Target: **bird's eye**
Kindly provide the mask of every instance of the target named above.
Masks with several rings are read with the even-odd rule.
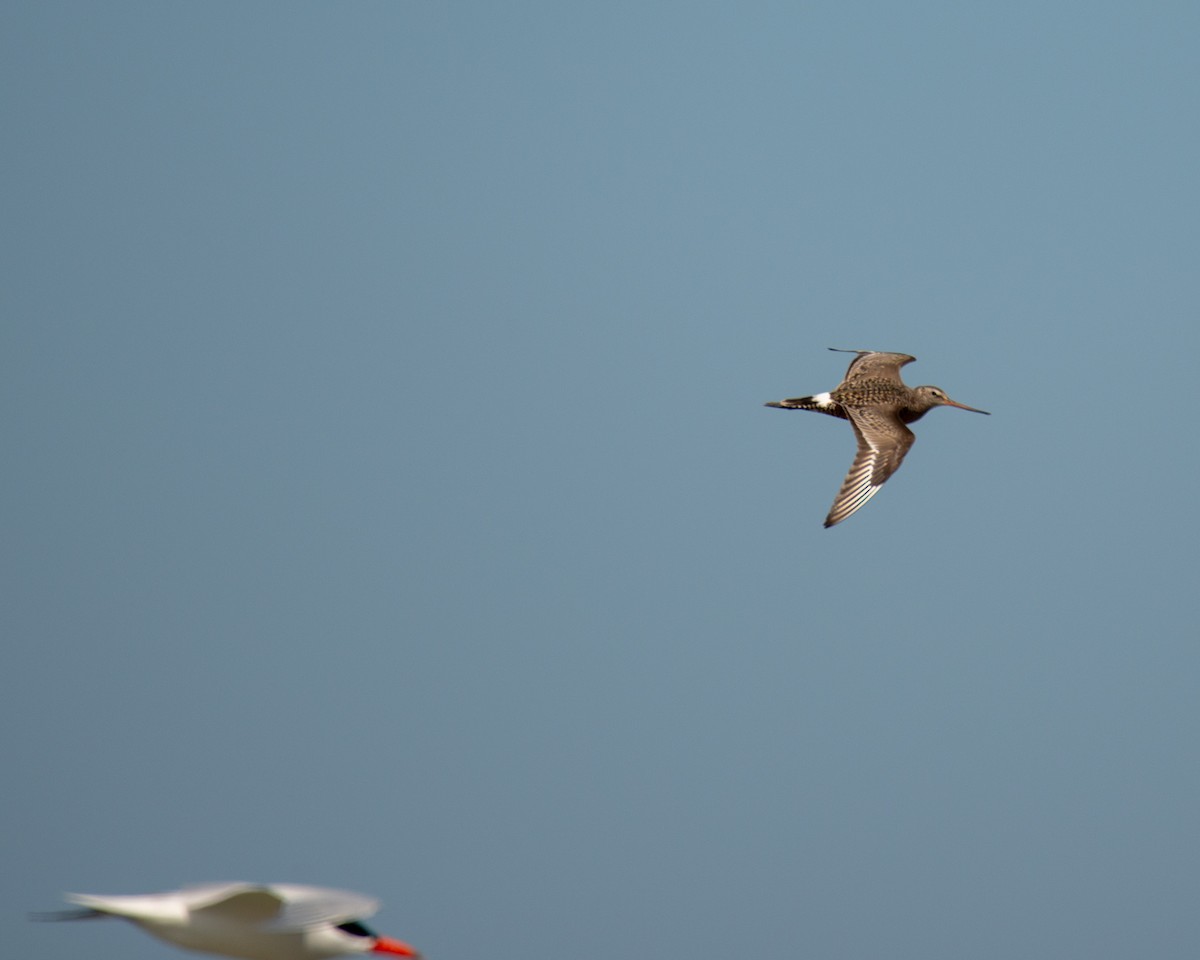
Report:
[[[356,921],[351,921],[337,925],[336,928],[354,936],[363,937],[374,938],[376,935],[362,924]]]

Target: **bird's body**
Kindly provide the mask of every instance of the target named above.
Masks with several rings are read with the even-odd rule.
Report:
[[[901,381],[900,368],[916,359],[907,354],[866,351],[843,351],[856,353],[841,384],[830,392],[766,403],[770,407],[811,410],[849,420],[858,440],[858,452],[824,524],[829,527],[846,519],[870,499],[899,467],[916,437],[905,425],[920,420],[932,407],[945,405],[980,413],[988,413],[951,400],[940,388],[929,386],[909,387]]]
[[[291,884],[226,883],[192,887],[157,894],[110,896],[71,894],[67,899],[83,908],[42,917],[67,920],[113,917],[124,918],[159,939],[184,949],[249,960],[317,960],[358,953],[372,953],[416,958],[419,954],[405,943],[376,935],[358,921],[375,913],[378,902],[357,893]]]

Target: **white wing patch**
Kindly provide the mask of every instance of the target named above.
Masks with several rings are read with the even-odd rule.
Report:
[[[856,458],[846,478],[825,521],[825,526],[829,527],[842,521],[858,510],[880,490],[883,483],[874,483],[872,479],[877,459],[876,450],[862,450]]]

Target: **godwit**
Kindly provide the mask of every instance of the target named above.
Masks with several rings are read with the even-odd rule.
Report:
[[[905,425],[920,420],[932,407],[945,405],[983,414],[989,413],[951,400],[938,386],[909,387],[902,382],[899,368],[915,360],[913,356],[897,353],[829,349],[856,354],[843,380],[834,390],[814,395],[770,402],[766,406],[787,409],[812,410],[849,420],[858,442],[857,454],[824,523],[826,528],[841,522],[864,505],[899,467],[915,440],[915,434]]]

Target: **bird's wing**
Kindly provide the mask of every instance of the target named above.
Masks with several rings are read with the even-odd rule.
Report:
[[[866,351],[857,351],[857,355],[848,368],[843,382],[847,382],[862,378],[885,379],[901,384],[900,368],[916,359],[912,356],[898,353]]]
[[[182,891],[170,891],[165,893],[125,895],[66,894],[66,899],[74,904],[108,915],[137,920],[169,918],[180,918],[186,914],[187,905],[182,898]]]
[[[256,926],[277,922],[285,907],[284,899],[266,886],[247,883],[231,883],[188,887],[182,892],[191,915],[216,921]]]
[[[247,884],[227,884],[193,888],[188,891],[197,895],[191,903],[191,912],[223,920],[267,927],[274,931],[296,931],[327,923],[355,920],[372,915],[378,908],[378,902],[372,898],[352,892],[292,884],[257,885]]]
[[[850,516],[867,502],[899,467],[915,439],[915,435],[896,418],[872,408],[848,408],[849,418],[858,442],[858,450],[855,458],[824,523],[825,527],[835,525]]]
[[[271,923],[272,929],[287,930],[301,929],[325,923],[341,923],[370,917],[378,911],[379,903],[376,899],[356,892],[299,885],[275,884],[268,889],[283,897],[284,905],[278,918]]]

